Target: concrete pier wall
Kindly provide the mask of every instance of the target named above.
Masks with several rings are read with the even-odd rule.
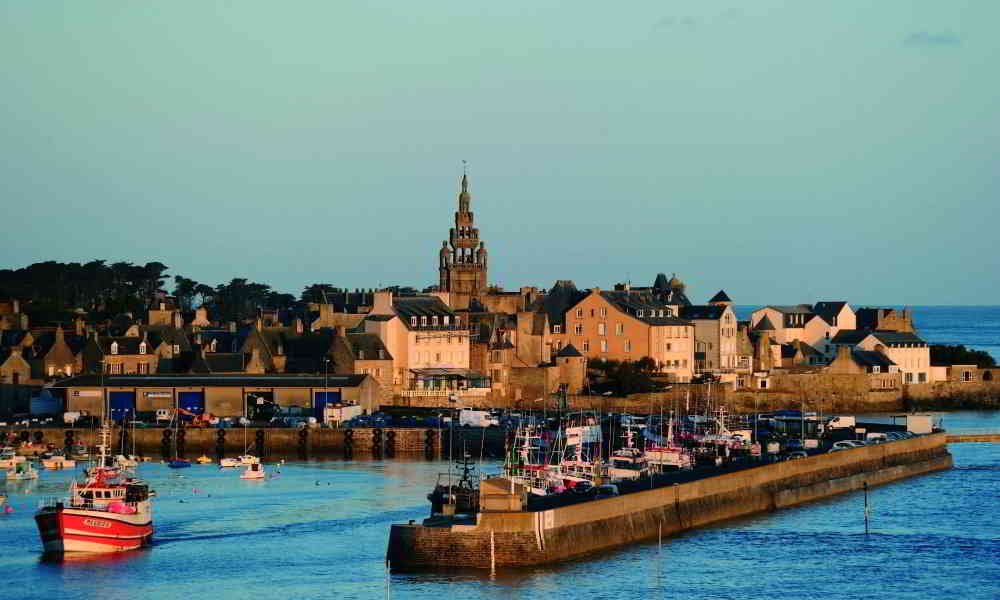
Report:
[[[786,507],[869,486],[874,486],[916,475],[949,468],[952,464],[943,433],[763,466],[688,483],[537,512],[502,512],[480,513],[477,524],[444,526],[396,525],[391,528],[387,556],[394,568],[470,567],[489,568],[493,557],[497,566],[527,566],[553,562],[658,536],[659,531],[666,535],[726,519]]]
[[[173,443],[172,438],[176,435],[181,456],[190,458],[203,454],[214,456],[221,449],[225,455],[241,454],[248,447],[251,453],[286,455],[304,451],[308,454],[342,454],[348,451],[353,454],[432,452],[439,455],[443,446],[440,430],[421,428],[303,429],[285,428],[251,428],[246,429],[184,428],[176,432],[162,428],[146,428],[126,431],[125,453],[132,453],[132,447],[140,455],[158,457],[162,454],[165,439],[172,453]],[[40,452],[48,443],[62,448],[70,438],[91,447],[95,442],[95,432],[90,429],[45,428],[27,430],[28,437]],[[112,428],[113,445],[120,452],[122,440],[121,428]],[[21,441],[23,429],[7,430],[7,441]],[[262,442],[261,453],[258,449],[258,439]]]

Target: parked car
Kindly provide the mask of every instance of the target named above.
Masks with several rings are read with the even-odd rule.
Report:
[[[832,449],[843,450],[850,449],[858,447],[852,441],[846,440],[841,441],[833,442]]]
[[[808,454],[804,451],[799,450],[793,451],[788,453],[787,458],[789,460],[804,458],[808,458]]]
[[[604,484],[599,486],[598,485],[596,496],[598,499],[603,498],[607,498],[617,496],[619,495],[619,491],[617,486],[613,484]]]

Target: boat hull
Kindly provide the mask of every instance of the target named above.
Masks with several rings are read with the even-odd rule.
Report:
[[[67,553],[112,553],[138,549],[151,543],[153,532],[151,516],[148,511],[132,514],[117,514],[101,511],[82,510],[69,508],[41,509],[35,516],[45,555],[57,555]]]

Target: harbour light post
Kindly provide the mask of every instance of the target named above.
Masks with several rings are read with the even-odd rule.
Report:
[[[328,385],[328,368],[330,360],[328,356],[325,356],[323,360],[324,360],[324,392],[323,401],[324,413],[325,414],[321,415],[321,420],[325,423],[326,406],[329,398]],[[314,402],[313,410],[315,414],[315,400]],[[338,422],[338,428],[339,426],[339,420]]]

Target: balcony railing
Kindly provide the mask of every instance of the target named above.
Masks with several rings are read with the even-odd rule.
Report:
[[[468,388],[461,390],[437,389],[403,390],[398,395],[405,397],[433,397],[437,396],[446,397],[451,394],[455,394],[459,397],[476,397],[488,395],[491,390],[488,388]]]

